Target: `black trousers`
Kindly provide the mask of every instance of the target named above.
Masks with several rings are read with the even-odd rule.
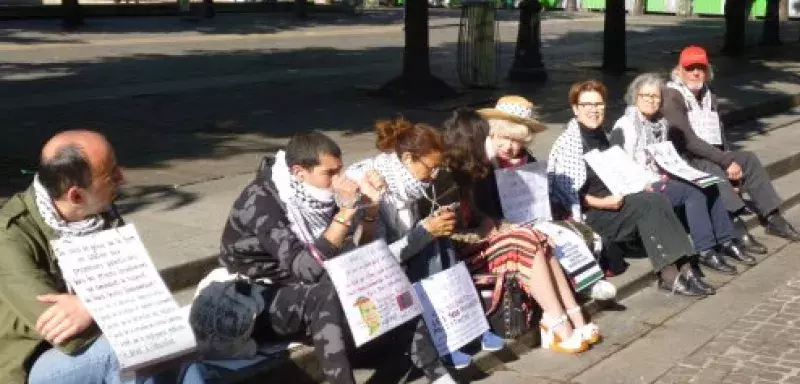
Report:
[[[604,242],[622,243],[634,240],[638,235],[653,266],[654,271],[658,272],[682,258],[694,254],[693,248],[685,229],[676,215],[669,201],[661,194],[646,192],[640,192],[625,197],[622,206],[619,211],[592,209],[586,211],[586,223],[603,238]]]
[[[782,201],[777,193],[767,172],[755,154],[747,151],[732,151],[733,157],[742,169],[743,176],[740,185],[740,189],[748,194],[752,200],[759,215],[763,218],[778,209]],[[732,184],[728,180],[726,171],[716,164],[704,159],[693,159],[689,162],[696,168],[723,178],[726,182],[717,184],[720,191],[720,195],[727,211],[732,213],[737,212],[745,207],[745,203],[733,188]]]

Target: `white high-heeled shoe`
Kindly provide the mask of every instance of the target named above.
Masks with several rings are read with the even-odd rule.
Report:
[[[575,333],[579,334],[582,340],[586,342],[589,346],[597,343],[603,338],[600,334],[599,327],[593,323],[588,323],[583,326],[575,328]],[[581,306],[577,306],[569,309],[566,312],[568,316],[577,314],[581,313]]]
[[[567,315],[563,315],[559,317],[553,318],[544,312],[540,324],[541,344],[542,348],[549,349],[557,352],[574,354],[582,352],[588,349],[588,344],[582,338],[581,334],[574,331],[570,337],[564,340],[555,332],[555,329],[565,324],[568,320]]]

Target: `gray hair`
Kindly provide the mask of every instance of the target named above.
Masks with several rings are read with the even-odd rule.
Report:
[[[644,86],[654,85],[661,89],[665,88],[665,81],[659,74],[650,72],[642,74],[636,77],[629,85],[625,95],[624,100],[628,105],[635,105],[639,91]]]

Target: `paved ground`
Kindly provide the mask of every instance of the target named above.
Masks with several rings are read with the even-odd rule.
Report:
[[[543,85],[518,85],[502,82],[496,91],[462,89],[464,96],[446,103],[403,106],[368,97],[364,87],[373,88],[399,73],[403,41],[400,12],[372,13],[357,19],[325,14],[303,23],[272,14],[223,15],[211,22],[185,24],[174,18],[92,19],[88,30],[72,34],[60,33],[58,21],[3,22],[0,31],[0,112],[7,140],[0,141],[0,178],[0,199],[29,184],[30,178],[19,171],[35,167],[39,147],[53,132],[66,128],[90,127],[106,133],[115,145],[129,181],[121,206],[131,221],[136,223],[160,268],[207,256],[216,252],[221,225],[233,199],[246,182],[260,157],[277,149],[292,132],[319,128],[341,142],[348,162],[374,152],[373,121],[402,114],[413,120],[441,123],[456,106],[485,102],[502,93],[519,93],[534,100],[541,118],[553,129],[537,138],[534,151],[543,156],[569,115],[565,92],[571,82],[593,76],[608,83],[613,98],[618,102],[634,72],[618,77],[605,76],[591,67],[601,59],[602,18],[597,14],[547,13],[543,26],[543,51],[551,80]],[[638,70],[668,71],[681,47],[690,42],[710,46],[719,80],[716,84],[727,109],[735,109],[782,95],[800,93],[800,51],[791,45],[758,58],[733,61],[721,58],[714,49],[721,43],[722,23],[717,19],[680,19],[652,16],[628,20],[629,63]],[[433,72],[456,86],[457,13],[436,10],[432,19],[431,39]],[[509,67],[516,30],[513,13],[500,12],[501,72]],[[787,37],[797,35],[796,22],[784,25]],[[611,119],[621,112],[616,108],[610,110]],[[760,32],[754,23],[752,39]]]
[[[562,355],[537,349],[504,363],[489,375],[471,382],[485,384],[510,384],[515,383],[538,384],[643,384],[647,383],[666,384],[739,384],[800,383],[800,341],[797,328],[800,323],[800,276],[798,272],[800,246],[767,236],[768,246],[777,252],[753,268],[732,279],[709,273],[708,280],[721,287],[717,295],[701,300],[672,296],[650,287],[622,301],[619,310],[605,312],[595,320],[604,331],[605,341],[589,352],[574,356]],[[788,215],[793,222],[800,222],[800,210],[795,209]]]

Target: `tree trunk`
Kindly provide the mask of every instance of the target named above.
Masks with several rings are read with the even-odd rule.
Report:
[[[779,0],[779,20],[782,21],[788,21],[789,19],[789,0]]]
[[[617,74],[624,73],[627,67],[626,58],[626,42],[625,0],[607,0],[606,5],[604,28],[604,39],[603,61],[602,68],[607,72]]]
[[[779,0],[767,0],[765,17],[763,23],[763,27],[761,44],[765,46],[777,46],[782,45],[780,38],[779,2]]]
[[[520,4],[520,18],[519,22],[514,61],[511,69],[509,73],[509,80],[514,81],[543,81],[547,79],[547,74],[542,61],[541,50],[541,12],[543,8],[538,0],[523,0]]]
[[[577,1],[578,0],[566,0],[565,6],[565,10],[567,11],[574,12],[578,10]]]
[[[308,5],[307,0],[295,0],[294,5],[295,17],[299,18],[300,19],[304,19],[308,18]]]
[[[644,15],[645,13],[645,1],[643,0],[634,0],[634,4],[632,9],[631,10],[631,15],[637,16]]]
[[[84,20],[81,8],[78,0],[62,0],[61,4],[63,20],[63,24],[64,28],[70,29],[77,28],[84,25]]]
[[[690,17],[692,14],[692,0],[676,0],[676,7],[675,12],[676,16],[686,18]]]
[[[722,52],[729,56],[737,56],[743,54],[745,50],[747,14],[746,6],[750,3],[746,0],[727,0],[724,9],[725,17],[725,33],[724,44]]]
[[[403,55],[403,67],[401,75],[389,81],[378,90],[377,95],[400,99],[404,101],[421,101],[451,97],[457,94],[452,88],[443,81],[433,76],[430,71],[429,48],[428,0],[406,0],[404,4],[405,8],[405,21],[404,25],[405,43]]]

